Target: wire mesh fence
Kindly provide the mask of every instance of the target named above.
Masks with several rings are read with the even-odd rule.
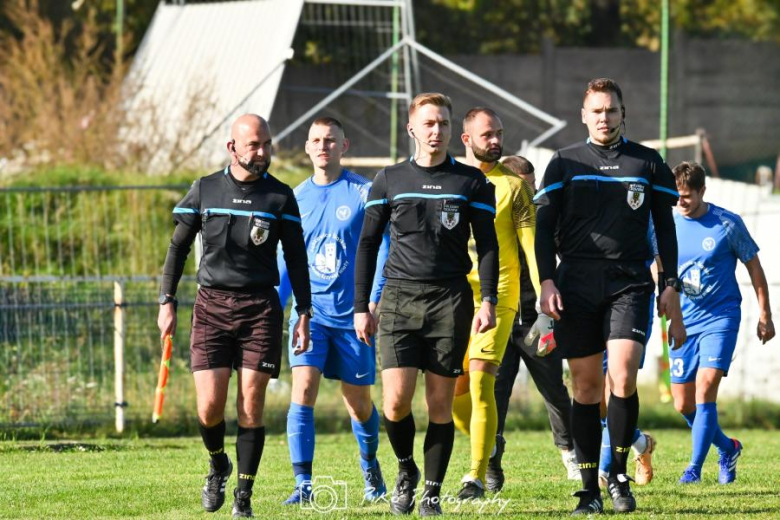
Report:
[[[125,414],[132,419],[149,415],[160,355],[159,333],[156,326],[158,281],[153,278],[107,280],[0,282],[0,361],[3,367],[0,382],[0,423],[19,426],[58,423],[100,423],[112,420],[116,406],[128,407]],[[181,296],[180,326],[176,335],[172,370],[185,375],[188,369],[188,342],[191,307],[194,299],[195,283],[183,283]],[[114,381],[116,366],[114,356],[114,287],[117,283],[123,285],[124,350],[124,400],[116,403]]]
[[[0,189],[0,329],[0,424],[16,426],[70,423],[103,423],[113,419],[116,406],[127,407],[126,416],[130,419],[149,415],[160,351],[157,324],[159,273],[172,231],[171,208],[184,194],[188,185],[159,186],[40,188]],[[194,299],[194,269],[189,264],[180,293],[179,329],[176,334],[172,372],[188,372],[188,342],[191,306]],[[115,308],[123,309],[124,366],[117,367],[115,360]],[[118,403],[115,392],[115,370],[124,371],[124,398]],[[115,302],[115,285],[119,283],[124,297]]]

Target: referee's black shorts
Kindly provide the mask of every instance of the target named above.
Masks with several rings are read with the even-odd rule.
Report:
[[[388,279],[383,290],[379,311],[379,323],[378,338],[382,369],[406,367],[413,367],[446,377],[456,377],[463,373],[463,361],[469,342],[472,319],[474,314],[473,293],[467,278],[424,283],[423,282]]]
[[[627,339],[646,345],[647,335],[647,318],[650,311],[650,298],[655,286],[646,262],[631,262],[608,260],[563,260],[556,270],[556,285],[561,294],[564,310],[560,313],[562,318],[554,323],[554,335],[563,358],[576,358],[585,357],[605,351],[608,340]]]

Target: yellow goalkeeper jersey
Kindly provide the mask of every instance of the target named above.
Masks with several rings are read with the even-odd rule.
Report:
[[[541,293],[534,248],[536,210],[534,205],[532,188],[521,178],[499,163],[495,167],[485,174],[489,181],[495,185],[496,208],[495,225],[499,248],[498,305],[517,310],[520,293],[520,272],[519,247],[521,247],[527,260],[530,278],[537,295]],[[471,284],[477,301],[480,293],[476,250],[472,237],[470,251],[474,265],[468,277]]]

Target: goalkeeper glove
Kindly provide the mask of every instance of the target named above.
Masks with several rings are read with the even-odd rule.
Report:
[[[540,357],[546,356],[555,349],[557,345],[553,333],[553,326],[554,320],[550,317],[543,313],[539,313],[536,320],[528,333],[524,339],[525,346],[530,346],[538,339],[536,355]]]

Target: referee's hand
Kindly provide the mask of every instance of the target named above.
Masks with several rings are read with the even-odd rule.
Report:
[[[687,338],[687,333],[684,326],[680,306],[679,294],[675,291],[673,287],[666,287],[660,295],[658,309],[659,316],[665,316],[670,320],[669,327],[670,348],[673,350],[680,348],[685,342]]]
[[[159,305],[158,319],[157,323],[162,337],[170,335],[174,337],[177,323],[177,317],[175,308],[172,302],[164,305]]]
[[[562,299],[560,293],[552,279],[548,279],[541,282],[541,294],[539,300],[542,312],[556,320],[556,321],[561,319],[560,313],[563,309]]]
[[[376,321],[372,313],[368,312],[354,313],[354,325],[356,334],[359,340],[367,345],[371,345],[371,338],[376,332]]]
[[[297,356],[306,351],[309,347],[311,337],[310,336],[310,317],[305,314],[300,314],[293,332],[292,343],[294,345],[293,354]]]

